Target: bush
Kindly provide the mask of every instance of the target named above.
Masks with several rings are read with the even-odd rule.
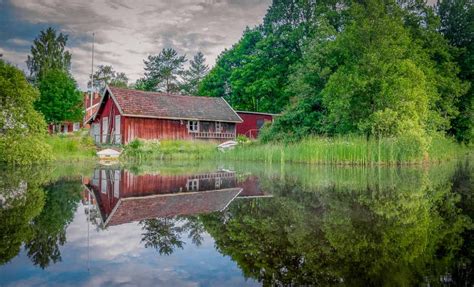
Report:
[[[35,163],[43,163],[52,160],[52,151],[50,146],[44,142],[44,138],[39,136],[35,137],[21,137],[8,136],[0,138],[0,161],[12,165],[27,165]]]

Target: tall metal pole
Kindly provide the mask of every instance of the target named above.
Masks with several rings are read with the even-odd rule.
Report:
[[[92,52],[91,69],[91,85],[90,102],[90,107],[92,107],[93,103],[94,84],[93,80],[94,78],[94,47],[95,37],[95,33],[93,33],[92,36],[93,36],[92,47]]]

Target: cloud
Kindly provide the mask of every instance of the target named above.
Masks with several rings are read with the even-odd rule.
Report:
[[[134,81],[143,74],[143,60],[150,54],[156,54],[164,48],[173,47],[181,54],[185,54],[190,58],[198,51],[202,51],[207,58],[208,64],[212,65],[220,52],[234,44],[240,37],[246,26],[253,26],[260,23],[271,0],[240,1],[224,0],[185,0],[165,1],[145,0],[141,1],[123,0],[86,1],[78,0],[11,0],[10,5],[15,15],[15,20],[38,26],[52,25],[69,36],[69,47],[73,55],[72,64],[72,72],[81,88],[85,88],[90,71],[92,32],[95,32],[95,64],[112,64],[117,71],[124,72]],[[32,39],[23,39],[15,36],[17,44]],[[26,54],[22,57],[26,59]]]

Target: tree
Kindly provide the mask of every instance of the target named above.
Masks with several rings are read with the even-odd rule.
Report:
[[[46,161],[51,158],[51,148],[42,140],[46,130],[46,125],[41,114],[34,109],[33,104],[37,99],[39,95],[38,90],[29,84],[21,71],[0,59],[0,162],[11,164],[29,164],[29,163]]]
[[[205,59],[204,55],[199,51],[190,62],[190,66],[188,70],[184,73],[183,78],[184,78],[184,82],[182,86],[182,90],[186,93],[192,95],[198,95],[198,87],[203,78],[205,77],[209,70],[209,66],[205,64]]]
[[[35,104],[35,107],[44,115],[47,122],[56,124],[65,121],[73,121],[80,120],[82,116],[82,111],[81,107],[82,101],[82,96],[81,92],[77,90],[76,83],[70,76],[68,73],[62,70],[52,69],[45,73],[39,82],[38,86],[41,95],[39,99]]]
[[[125,73],[121,72],[120,73],[115,71],[112,66],[108,65],[99,65],[97,71],[95,72],[93,77],[94,81],[94,88],[100,91],[103,91],[107,85],[110,85],[118,87],[127,88],[129,80]],[[93,83],[89,79],[88,86],[90,89]]]
[[[179,56],[175,50],[171,48],[167,48],[162,50],[158,55],[150,55],[147,60],[144,61],[145,65],[145,80],[150,83],[147,86],[153,87],[153,90],[170,93],[179,91],[180,83],[180,78],[184,73],[184,65],[187,61],[185,56]]]
[[[30,73],[30,78],[35,82],[40,78],[50,69],[57,69],[69,71],[71,63],[71,53],[65,50],[66,44],[69,36],[61,33],[58,36],[55,29],[49,26],[45,31],[41,31],[39,36],[35,39],[33,44],[31,47],[31,55],[28,55],[27,66]]]
[[[450,44],[458,48],[456,60],[460,68],[459,78],[471,84],[469,90],[460,98],[458,103],[459,115],[454,119],[452,132],[459,141],[469,142],[474,141],[474,89],[473,85],[474,77],[474,5],[472,1],[464,0],[443,0],[438,2],[437,7],[437,12],[441,20],[441,31]]]

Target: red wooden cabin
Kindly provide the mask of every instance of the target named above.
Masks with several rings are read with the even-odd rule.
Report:
[[[149,92],[113,87],[107,87],[102,97],[98,110],[88,122],[92,124],[91,133],[97,143],[120,144],[126,144],[136,138],[147,139],[207,139],[221,141],[236,139],[236,124],[243,121],[223,98],[187,96],[154,92]]]
[[[245,111],[237,111],[237,113],[243,121],[243,122],[237,124],[237,135],[243,135],[249,138],[253,138],[254,139],[258,137],[259,130],[261,129],[266,122],[273,122],[275,114],[255,112]]]

